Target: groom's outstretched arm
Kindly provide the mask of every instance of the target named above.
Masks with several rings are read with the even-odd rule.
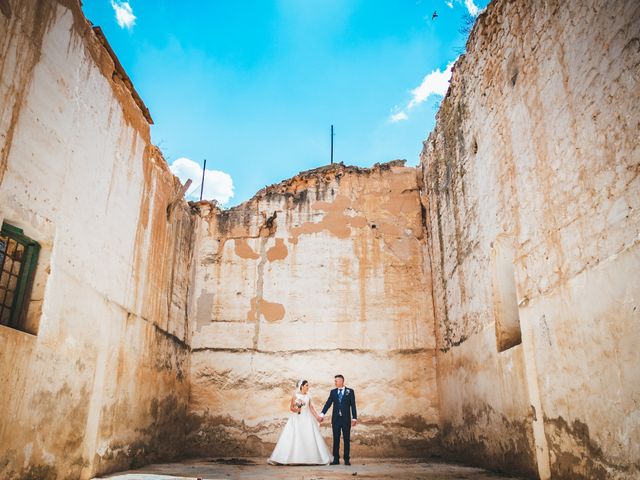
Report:
[[[327,412],[333,402],[333,397],[332,399],[331,391],[329,395],[329,396],[321,412],[322,416],[326,415]]]

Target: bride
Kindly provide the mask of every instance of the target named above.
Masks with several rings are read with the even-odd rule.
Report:
[[[291,412],[289,418],[269,459],[268,463],[276,465],[293,464],[312,464],[316,465],[329,464],[330,460],[330,455],[319,428],[319,422],[321,418],[317,413],[308,394],[310,384],[305,380],[299,380],[296,384],[296,393],[292,396],[289,408]]]

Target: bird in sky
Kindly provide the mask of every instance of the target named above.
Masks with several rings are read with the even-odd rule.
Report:
[[[437,11],[434,11],[432,15],[432,20],[433,20],[438,17]]]

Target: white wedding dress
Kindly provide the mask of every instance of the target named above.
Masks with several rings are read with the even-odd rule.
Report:
[[[309,406],[311,399],[309,395],[296,393],[296,399],[306,404],[301,407],[301,414],[292,411],[269,460],[269,464],[312,464],[317,465],[328,464],[331,459],[329,451],[320,432],[319,424],[310,411]]]

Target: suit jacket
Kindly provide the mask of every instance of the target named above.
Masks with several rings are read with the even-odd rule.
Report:
[[[327,400],[322,410],[322,414],[326,414],[329,408],[333,405],[332,418],[332,424],[348,422],[350,424],[352,418],[357,420],[357,414],[355,393],[353,389],[344,386],[344,392],[342,402],[339,401],[338,393],[338,389],[336,388],[331,391]]]

